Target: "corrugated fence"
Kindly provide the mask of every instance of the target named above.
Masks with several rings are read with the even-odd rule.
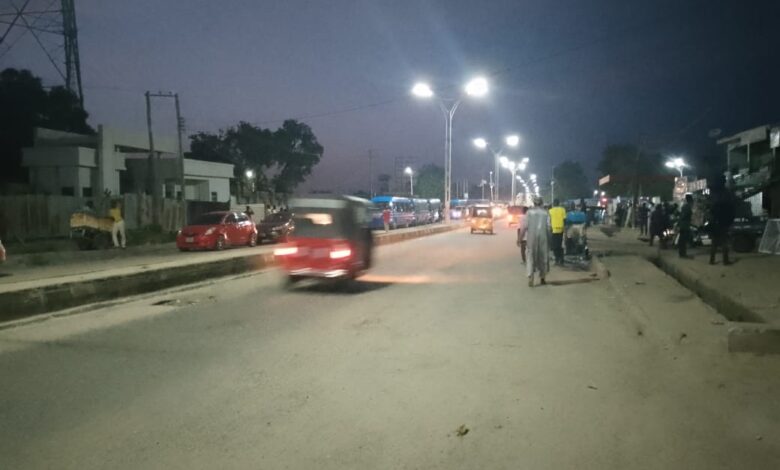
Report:
[[[123,202],[126,225],[129,230],[152,224],[152,213],[153,203],[151,195],[127,194],[116,198],[88,198],[68,196],[29,195],[9,196],[0,196],[0,240],[28,240],[69,236],[69,217],[73,212],[83,209],[89,200],[93,203],[96,214],[107,215],[112,200],[119,199]],[[185,204],[177,200],[163,199],[160,223],[164,231],[175,231],[180,228],[186,214]]]

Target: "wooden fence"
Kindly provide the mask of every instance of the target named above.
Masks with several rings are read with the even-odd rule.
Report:
[[[85,207],[89,200],[93,203],[96,213],[107,216],[112,200],[117,198],[88,198],[68,196],[26,195],[17,196],[0,196],[0,240],[25,240],[64,237],[69,235],[69,220],[72,213]],[[151,196],[139,194],[127,194],[119,197],[123,204],[124,215],[127,229],[133,229],[153,224],[153,201]],[[177,231],[185,219],[186,211],[185,204],[179,200],[163,199],[160,220],[163,231]]]

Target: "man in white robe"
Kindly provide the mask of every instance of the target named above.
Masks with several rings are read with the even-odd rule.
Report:
[[[546,275],[549,270],[549,246],[548,241],[550,226],[550,221],[548,212],[543,207],[543,202],[541,198],[534,199],[534,207],[528,211],[521,221],[520,234],[520,239],[527,238],[527,243],[526,250],[528,283],[529,287],[533,287],[535,273],[539,272],[541,285],[546,284]]]

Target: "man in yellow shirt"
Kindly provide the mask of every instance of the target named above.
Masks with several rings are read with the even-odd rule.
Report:
[[[555,261],[555,265],[563,265],[563,239],[566,211],[560,204],[559,199],[554,199],[553,206],[549,210],[551,229],[552,235],[551,237],[552,249],[554,253]]]
[[[117,234],[121,235],[121,248],[126,248],[126,239],[125,224],[123,219],[121,202],[115,200],[109,212],[109,216],[113,219],[112,232],[112,237],[113,243],[116,248],[120,247],[120,243],[118,239]]]

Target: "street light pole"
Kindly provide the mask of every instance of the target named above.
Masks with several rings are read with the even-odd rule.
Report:
[[[412,197],[414,196],[413,185],[413,171],[411,167],[406,167],[404,171],[405,173],[409,175],[410,179],[410,196]]]
[[[461,102],[461,98],[456,98],[449,106],[444,99],[439,98],[438,103],[445,116],[445,167],[444,190],[444,200],[445,222],[450,222],[451,195],[452,161],[452,124],[454,115]],[[485,95],[488,91],[488,84],[487,80],[481,77],[477,77],[468,82],[464,89],[465,94],[474,97],[480,97]],[[411,91],[416,96],[420,98],[431,98],[435,96],[434,92],[428,84],[420,82],[414,85]]]

